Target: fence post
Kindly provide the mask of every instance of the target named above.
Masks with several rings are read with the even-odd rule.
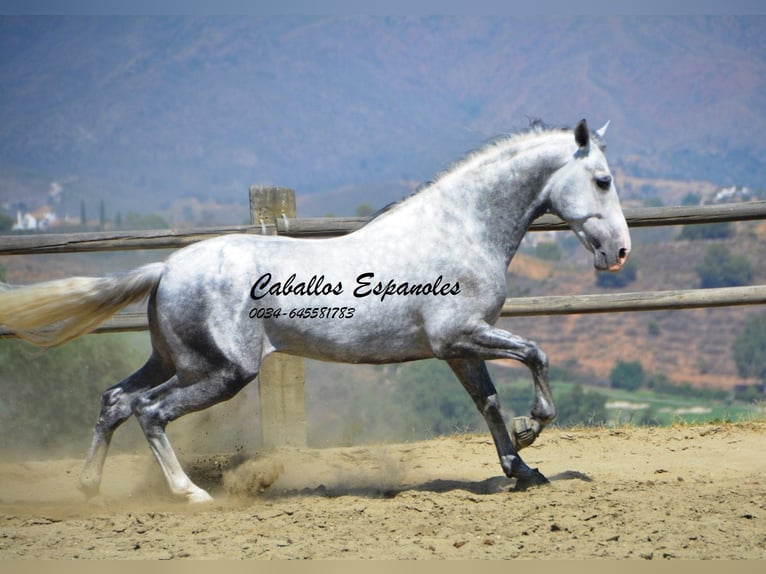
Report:
[[[263,361],[259,375],[259,393],[262,442],[264,447],[269,448],[287,445],[296,446],[306,446],[305,385],[305,368],[303,358],[274,353]],[[289,189],[276,187],[252,185],[250,191],[251,223],[256,226],[262,223],[271,223],[283,217],[296,217],[295,191]]]

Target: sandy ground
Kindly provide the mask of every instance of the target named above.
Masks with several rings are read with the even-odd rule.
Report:
[[[514,483],[502,477],[488,436],[457,436],[416,443],[328,449],[287,449],[263,455],[201,456],[186,462],[196,480],[213,491],[217,502],[194,509],[168,498],[154,462],[148,455],[116,455],[107,460],[102,495],[86,503],[75,488],[81,460],[36,460],[0,464],[0,558],[164,559],[201,558],[409,558],[507,558],[766,559],[766,422],[663,428],[549,430],[523,455],[551,479],[551,485],[517,493],[509,489]]]

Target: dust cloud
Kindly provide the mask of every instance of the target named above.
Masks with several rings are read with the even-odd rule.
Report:
[[[223,486],[230,495],[238,497],[251,497],[261,494],[275,483],[285,470],[282,462],[278,460],[260,460],[256,459],[247,461],[223,475]]]

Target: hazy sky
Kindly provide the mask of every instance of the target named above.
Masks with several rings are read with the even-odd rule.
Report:
[[[395,0],[362,2],[358,0],[215,0],[0,0],[0,13],[9,14],[239,14],[261,15],[282,14],[451,14],[558,15],[593,14],[761,14],[766,13],[766,3],[761,0],[579,0],[538,0],[525,2],[496,0],[416,0],[405,1]]]
[[[315,210],[341,212],[341,204],[368,202],[378,207],[397,198],[488,138],[526,126],[530,117],[542,118],[553,125],[571,125],[582,116],[599,125],[610,119],[610,159],[637,177],[667,177],[763,187],[761,135],[766,126],[763,80],[766,76],[766,18],[542,18],[532,27],[525,18],[151,18],[2,18],[0,70],[5,89],[0,96],[0,203],[46,196],[59,187],[78,206],[81,197],[94,206],[105,190],[126,200],[122,210],[155,210],[158,196],[172,199],[184,195],[228,201],[243,198],[250,183],[286,185],[306,195],[321,192],[338,198],[338,206],[328,206],[326,196]],[[87,14],[122,4],[79,1],[55,4]],[[130,4],[130,13],[168,5],[167,12],[193,12],[188,3]],[[43,10],[51,2],[32,1],[20,11]],[[692,5],[712,12],[724,2],[697,2]],[[571,3],[584,11],[596,9],[598,2]],[[766,7],[734,0],[725,7]],[[216,12],[232,11],[238,3],[224,2]],[[253,11],[273,2],[246,4]],[[541,8],[558,4],[543,0],[533,6]],[[488,11],[491,3],[482,3],[476,12]],[[699,154],[715,154],[717,163]]]

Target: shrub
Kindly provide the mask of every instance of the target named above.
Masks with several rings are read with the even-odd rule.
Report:
[[[643,368],[640,362],[630,362],[618,361],[610,374],[610,385],[614,388],[629,390],[635,390],[643,385],[645,376]]]
[[[433,360],[408,362],[399,369],[396,378],[394,397],[402,412],[404,423],[411,433],[411,438],[420,439],[434,436],[452,434],[458,430],[469,431],[476,431],[482,428],[483,420],[477,408],[448,366],[444,362]]]
[[[747,320],[742,330],[737,336],[733,345],[734,358],[740,375],[744,378],[756,377],[766,382],[766,313],[762,313]]]
[[[596,283],[599,287],[608,288],[621,288],[636,280],[637,276],[637,267],[634,259],[630,259],[619,272],[596,272]]]
[[[688,225],[684,226],[678,237],[679,240],[705,240],[726,239],[734,237],[735,233],[735,229],[731,222],[721,222],[717,223],[701,224]]]
[[[563,254],[561,249],[556,242],[539,242],[535,248],[535,256],[541,259],[549,261],[557,261],[561,260]]]
[[[576,385],[568,392],[556,397],[557,413],[556,423],[563,426],[581,425],[594,426],[605,424],[607,420],[606,401],[608,397],[596,391],[584,391],[581,385]]]
[[[703,260],[696,270],[700,278],[702,288],[724,287],[745,285],[752,281],[753,275],[752,267],[747,259],[743,256],[732,255],[724,245],[718,244],[709,247]]]
[[[147,338],[136,334],[106,334],[85,336],[66,345],[43,351],[16,339],[0,340],[0,379],[3,383],[3,392],[0,398],[0,430],[7,450],[27,453],[36,449],[62,449],[66,453],[80,453],[87,444],[99,409],[101,393],[138,368],[147,357]]]
[[[0,212],[0,233],[10,232],[15,222],[15,219],[9,216],[4,213]]]
[[[128,212],[123,222],[121,217],[120,220],[121,222],[120,227],[131,230],[167,229],[169,226],[165,219],[157,214],[148,214],[144,215],[134,212]]]

